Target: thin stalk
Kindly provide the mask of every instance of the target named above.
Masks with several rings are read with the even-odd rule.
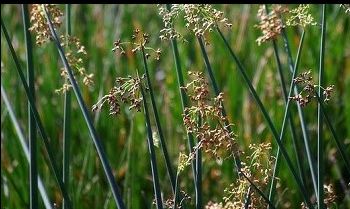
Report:
[[[172,167],[168,152],[163,133],[156,104],[153,91],[148,68],[147,61],[145,54],[144,48],[142,46],[142,54],[146,77],[150,95],[152,107],[155,119],[158,132],[162,150],[166,165],[171,184],[171,187],[174,195],[175,192],[175,186],[176,182],[174,173]]]
[[[247,191],[244,205],[244,209],[249,209],[250,203],[251,205],[251,200],[252,190],[251,186],[249,186],[248,191]]]
[[[30,209],[34,209],[38,208],[38,182],[37,178],[38,174],[37,165],[37,147],[36,130],[35,119],[32,112],[30,110],[30,105],[28,102],[28,119],[29,133],[30,165]],[[26,45],[27,77],[29,92],[34,100],[35,102],[34,72],[33,55],[32,41],[31,36],[29,31],[30,23],[29,18],[28,5],[22,4],[22,13],[24,26],[25,44]]]
[[[312,157],[312,153],[309,144],[309,136],[307,130],[308,130],[307,125],[307,123],[305,122],[303,110],[299,103],[297,103],[298,114],[300,119],[301,126],[303,138],[304,141],[307,158],[307,160],[311,174],[313,184],[316,195],[317,197],[317,189],[316,174]],[[290,72],[293,73],[294,67],[293,59],[289,45],[289,43],[286,32],[284,28],[282,28],[282,36],[284,43],[284,47],[287,54],[288,60],[288,64]],[[294,94],[298,96],[299,91],[297,86],[295,86],[294,89]]]
[[[67,190],[69,190],[69,165],[70,151],[71,123],[71,91],[66,91],[64,96],[64,109],[63,140],[63,183],[64,183]],[[71,6],[70,4],[66,4],[66,34],[67,36],[71,35]],[[64,198],[63,201],[62,207],[63,209],[67,209],[67,207]]]
[[[93,122],[84,102],[81,94],[80,89],[73,75],[73,73],[69,65],[63,49],[61,45],[57,35],[52,24],[52,22],[48,14],[46,7],[43,6],[44,12],[47,19],[53,40],[55,43],[62,61],[64,66],[66,70],[71,84],[77,99],[78,103],[83,115],[89,130],[91,137],[93,141],[99,157],[101,161],[104,171],[113,194],[114,199],[119,209],[123,209],[125,208],[119,189],[112,173],[112,169],[111,168],[104,149],[99,138],[98,139],[97,133],[93,125]]]
[[[289,92],[287,98],[291,97],[293,89],[295,85],[294,80],[297,74],[298,64],[299,64],[300,56],[304,38],[305,32],[306,31],[303,31],[297,53],[296,63],[295,63],[292,77]],[[276,176],[278,172],[279,168],[280,157],[280,149],[278,149],[276,157],[276,161],[271,181],[269,197],[271,202],[272,201],[273,201],[275,193]],[[284,135],[285,129],[286,120],[289,116],[288,112],[290,105],[291,100],[289,99],[288,99],[286,103],[285,112],[282,124],[282,128],[280,134],[279,140],[282,141]],[[304,182],[301,180],[305,188],[306,188]]]
[[[198,37],[197,39],[200,45],[201,50],[204,60],[206,68],[208,73],[216,96],[217,96],[220,94],[220,90],[215,79],[212,68],[211,67],[208,56],[206,52],[205,47],[203,42],[202,37]],[[241,169],[241,162],[239,156],[238,157],[237,153],[233,153],[234,160],[236,168],[237,173],[239,174]],[[231,126],[229,126],[229,123],[227,117],[226,111],[224,105],[225,104],[222,104],[223,108],[222,109],[222,115],[226,118],[225,123],[225,124],[228,128],[228,129],[231,133]]]
[[[257,193],[261,196],[271,209],[276,209],[272,202],[269,199],[253,182],[243,173],[245,172],[240,172],[240,176],[242,176],[250,183],[251,187],[250,186],[247,193],[248,194],[249,194],[249,190],[252,186],[253,189],[257,191]]]
[[[180,87],[184,87],[184,81],[181,66],[180,58],[176,39],[171,39],[172,50],[173,52],[175,63],[177,75],[178,85],[180,93],[182,108],[183,112],[185,112],[185,108],[188,107],[188,102],[186,94],[184,89]],[[193,135],[189,133],[187,134],[188,138],[188,144],[190,153],[193,153],[194,141]],[[196,188],[196,168],[195,163],[196,162],[192,161],[192,171],[194,178],[194,184]],[[169,12],[171,8],[170,5],[171,4],[165,4]]]
[[[144,112],[146,121],[147,137],[148,147],[151,160],[150,159],[151,164],[152,176],[153,180],[154,194],[156,199],[156,203],[157,209],[161,209],[163,208],[163,204],[161,196],[161,192],[159,182],[158,172],[157,168],[156,157],[154,147],[152,132],[149,113],[148,110],[147,103],[144,91],[142,84],[140,84],[143,103],[144,107]]]
[[[288,120],[289,118],[289,124],[290,126],[292,139],[294,151],[296,156],[297,163],[297,167],[299,172],[299,175],[305,186],[306,184],[304,180],[305,179],[303,167],[301,163],[302,162],[301,158],[300,147],[298,140],[296,140],[297,136],[294,123],[292,117],[292,115],[289,115]],[[279,53],[276,40],[272,40],[275,57],[278,71],[283,95],[285,102],[286,105],[289,99],[287,93],[287,89],[284,78],[281,62],[279,57]],[[265,8],[267,15],[269,12],[268,7],[265,3]],[[276,156],[279,156],[279,148],[278,148]]]
[[[21,145],[21,147],[25,155],[28,162],[29,164],[30,162],[30,152],[28,147],[26,143],[26,140],[18,121],[12,108],[12,105],[8,99],[8,97],[4,88],[3,89],[2,81],[1,84],[1,95],[3,99],[5,105],[9,113],[10,118],[12,122]],[[41,178],[38,173],[37,179],[38,177],[38,188],[43,201],[46,209],[52,209],[52,207],[49,198],[42,182]]]
[[[56,163],[55,163],[53,151],[45,131],[44,130],[39,114],[36,108],[34,100],[31,94],[28,86],[26,82],[24,74],[21,67],[19,63],[19,61],[9,37],[7,30],[3,22],[2,17],[1,19],[1,25],[3,33],[4,33],[7,44],[10,50],[10,53],[13,59],[16,66],[16,69],[20,77],[23,87],[24,87],[27,98],[29,101],[31,110],[35,119],[40,134],[44,142],[45,148],[48,155],[49,160],[48,162],[50,168],[54,174],[56,180],[63,197],[67,199],[68,207],[68,208],[72,208],[71,206],[71,202],[69,198],[68,194],[65,188],[62,180],[60,177],[58,167]]]
[[[350,173],[350,161],[348,156],[349,156],[346,152],[344,146],[345,148],[343,141],[339,140],[339,139],[333,126],[326,111],[322,101],[318,94],[316,92],[316,97],[320,105],[320,109],[322,112],[325,119],[326,123],[330,130],[333,136],[336,143],[338,149],[345,163],[346,168],[348,172],[349,175]]]
[[[293,167],[292,162],[284,146],[280,140],[279,139],[279,135],[273,124],[271,119],[262,103],[246,73],[245,70],[230,46],[227,41],[218,27],[217,26],[217,30],[225,45],[229,51],[231,56],[234,60],[236,63],[238,67],[238,69],[242,76],[250,91],[258,105],[268,125],[272,132],[273,136],[279,147],[287,163],[287,165],[293,176],[298,186],[298,187],[302,194],[305,201],[310,208],[311,208],[311,204],[307,196],[305,188],[295,170]],[[284,112],[287,113],[287,111]]]
[[[202,207],[202,153],[201,149],[197,149],[196,152],[196,156],[195,160],[196,166],[196,200],[195,198],[196,209],[201,209]],[[200,127],[202,122],[202,119],[199,115],[198,120],[198,127]],[[199,139],[198,142],[199,144]]]
[[[321,108],[321,103],[318,103],[318,124],[317,128],[318,152],[318,156],[317,160],[318,166],[318,183],[317,203],[318,209],[323,209],[325,208],[324,201],[324,192],[323,188],[324,180],[324,144],[322,134],[323,136],[323,120]],[[323,4],[322,9],[322,29],[320,46],[319,75],[319,79],[318,86],[319,84],[318,92],[319,96],[322,101],[322,92],[321,86],[323,82],[324,61],[325,41],[326,19],[326,13],[325,15],[326,6],[327,5]]]
[[[177,209],[177,204],[179,197],[179,193],[178,195],[179,191],[179,187],[178,189],[179,186],[178,184],[179,178],[179,172],[177,172],[176,179],[175,189],[174,198],[174,202],[173,209]]]

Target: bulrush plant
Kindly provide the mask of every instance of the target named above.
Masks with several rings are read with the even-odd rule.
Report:
[[[67,5],[64,13],[57,4],[34,4],[29,6],[22,5],[23,23],[28,75],[22,71],[21,60],[21,35],[7,32],[7,21],[2,4],[1,28],[21,82],[28,104],[28,119],[16,118],[17,105],[11,105],[22,101],[21,96],[11,103],[13,79],[12,71],[6,69],[12,66],[2,46],[1,75],[12,79],[2,79],[1,94],[6,106],[2,113],[2,154],[2,180],[2,207],[7,208],[27,207],[39,209],[43,202],[46,208],[84,208],[88,206],[108,208],[116,207],[120,209],[132,208],[183,209],[267,209],[284,208],[321,209],[348,208],[350,201],[349,184],[350,166],[345,119],[335,117],[349,109],[347,103],[335,97],[340,95],[346,98],[347,90],[342,85],[347,82],[333,80],[343,71],[332,72],[333,61],[347,58],[347,43],[341,43],[349,33],[349,4],[316,6],[306,4],[294,5],[257,5],[244,7],[242,14],[248,14],[244,25],[236,26],[241,23],[236,11],[229,12],[231,5],[224,6],[225,12],[218,5],[202,4],[177,4],[157,5],[141,14],[130,12],[130,5],[116,6],[117,16],[102,12],[113,11],[106,7],[93,8]],[[47,104],[47,99],[35,85],[37,80],[50,79],[47,72],[36,71],[35,66],[43,66],[54,70],[63,82],[55,92],[64,98],[63,127],[55,136],[49,136],[44,127],[51,118],[40,105]],[[15,165],[17,159],[10,158],[24,153],[11,153],[13,144],[6,139],[14,136],[5,121],[8,112],[29,163],[29,175],[21,173],[24,168]],[[115,55],[127,57],[134,56],[137,63],[133,73],[126,61],[118,65],[112,88],[105,90],[103,84],[110,77]],[[76,143],[87,145],[87,141],[76,141],[78,137],[86,138],[80,127],[81,123],[86,124],[100,161],[90,160],[95,157],[90,152],[80,153],[81,149]],[[53,59],[39,59],[34,47],[50,50],[49,44],[58,52],[63,65],[55,70]],[[255,102],[257,111],[240,113],[241,98],[236,98],[244,89],[250,92],[249,101]],[[270,65],[270,57],[263,57],[267,66],[261,66],[262,72],[255,71],[256,62],[265,46],[267,50],[273,49],[276,63]],[[84,186],[86,178],[92,175],[94,184],[102,173],[106,176],[106,181],[96,185],[92,206],[87,193],[93,184],[89,181]],[[173,67],[167,51],[158,45],[151,47],[152,37],[159,37],[160,41],[169,41],[174,63]],[[236,54],[235,49],[236,30],[250,33],[243,41],[246,46]],[[49,175],[39,157],[44,157],[57,184],[58,191],[48,187],[54,185],[47,180]],[[260,94],[267,87],[279,93],[269,97],[277,101],[269,101],[271,108]],[[241,137],[246,124],[258,127],[256,132],[245,138]],[[72,117],[74,109],[71,97],[73,93],[83,117]],[[226,76],[238,76],[237,83],[229,81],[227,86],[215,79]],[[254,122],[239,123],[242,114],[254,114]],[[43,140],[46,153],[37,152],[36,138]],[[62,164],[58,164],[56,158],[61,155],[56,136],[62,137]],[[132,19],[140,15],[148,15],[157,12],[159,16],[150,15],[148,21]],[[124,111],[134,111],[130,123],[125,123]],[[280,87],[274,82],[269,82],[271,72],[280,78]],[[108,108],[109,118],[103,118],[96,112]],[[159,18],[153,29],[146,32],[141,28],[150,28],[153,18]],[[327,156],[330,149],[333,164],[328,168]],[[91,72],[87,68],[87,60],[90,70],[94,65],[103,70]],[[341,20],[336,29],[329,22],[334,20]],[[98,98],[93,105],[85,102],[91,98]],[[339,68],[346,68],[348,63],[344,61],[339,63]],[[90,88],[82,97],[81,86]],[[327,109],[341,107],[331,115]],[[99,138],[97,130],[103,130],[103,141]],[[314,67],[310,58],[317,59],[318,65]],[[176,100],[174,91],[178,91],[181,101]],[[109,156],[104,150],[105,145],[113,155]],[[96,175],[99,162],[103,171]],[[82,163],[81,171],[72,166]],[[99,93],[91,91],[93,85],[99,89]],[[334,50],[344,51],[342,55],[335,54]],[[317,121],[314,107],[313,102],[317,105]],[[52,113],[56,114],[59,108],[52,108]],[[95,50],[92,40],[99,43]],[[190,48],[193,40],[198,47]],[[208,48],[215,51],[211,58]],[[72,27],[72,23],[87,23]],[[120,74],[120,67],[125,72],[130,75]],[[45,186],[39,176],[45,176]],[[220,57],[220,64],[212,59]],[[28,190],[24,179],[29,179]],[[335,144],[327,143],[333,137]],[[146,158],[142,149],[148,149]],[[319,16],[314,15],[316,10],[321,12]],[[104,122],[113,119],[118,123]],[[261,77],[261,82],[251,82]],[[116,137],[114,130],[121,130]],[[110,33],[114,29],[121,34]],[[222,70],[234,70],[227,74]],[[39,192],[44,202],[39,201]],[[140,146],[141,141],[148,147]],[[131,31],[130,25],[136,25]],[[105,56],[108,50],[111,56]],[[203,63],[197,63],[199,57]],[[26,149],[26,140],[30,146]],[[178,41],[186,44],[177,45]],[[102,49],[107,42],[107,49]],[[245,58],[241,63],[240,56]]]

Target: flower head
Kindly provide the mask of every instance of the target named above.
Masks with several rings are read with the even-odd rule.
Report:
[[[287,19],[286,24],[286,25],[290,26],[294,26],[299,25],[303,27],[305,27],[309,25],[314,25],[318,24],[314,21],[314,19],[309,10],[310,6],[309,4],[300,4],[298,7],[290,11],[291,16]]]
[[[257,41],[258,45],[261,45],[261,43],[271,40],[276,39],[278,35],[280,35],[284,26],[281,17],[282,14],[288,12],[288,10],[286,7],[279,5],[275,5],[273,6],[271,11],[267,14],[265,7],[265,6],[261,5],[258,11],[258,15],[257,15],[260,20],[259,24],[255,26],[261,30],[263,34],[262,36],[258,37]]]
[[[143,100],[141,93],[141,87],[144,76],[140,77],[132,77],[130,76],[126,78],[118,77],[116,80],[116,85],[110,90],[108,94],[104,96],[94,105],[93,104],[92,110],[95,111],[100,108],[107,102],[109,106],[110,115],[116,115],[120,113],[121,107],[120,103],[128,104],[130,109],[134,109],[140,112],[141,110],[141,104]]]
[[[160,31],[161,33],[160,38],[163,40],[167,40],[175,38],[181,38],[183,37],[179,32],[174,29],[174,21],[180,17],[184,19],[186,28],[193,33],[198,37],[203,36],[208,32],[210,32],[214,29],[220,25],[222,25],[225,27],[231,27],[232,25],[224,15],[222,12],[214,8],[208,4],[172,4],[170,11],[163,7],[158,5],[159,13],[162,17],[164,25],[164,28]]]
[[[31,31],[35,33],[36,35],[36,42],[38,45],[42,45],[42,44],[47,42],[52,39],[51,33],[45,15],[44,8],[45,6],[48,11],[48,13],[52,21],[53,25],[55,29],[59,27],[62,23],[61,19],[63,15],[61,11],[56,5],[52,4],[33,4],[30,13],[30,21],[32,26],[28,29]]]

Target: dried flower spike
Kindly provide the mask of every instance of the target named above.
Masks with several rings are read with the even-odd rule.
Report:
[[[138,51],[142,51],[142,48],[145,52],[145,55],[147,59],[152,56],[154,59],[159,60],[161,55],[161,49],[158,48],[157,50],[154,49],[146,46],[149,42],[149,34],[145,33],[142,33],[139,29],[135,29],[133,34],[131,37],[132,42],[121,42],[120,38],[118,40],[114,42],[114,46],[111,51],[121,54],[119,55],[125,55],[126,53],[124,47],[126,46],[130,46],[132,47],[131,51],[133,55],[134,54]]]
[[[311,75],[311,70],[302,73],[294,79],[294,83],[304,88],[296,95],[289,98],[296,101],[303,107],[310,103],[313,98],[316,98],[317,89],[319,86],[314,83],[312,79],[313,79]],[[330,99],[332,93],[334,89],[334,85],[331,85],[325,88],[321,86],[321,88],[323,91],[323,101],[327,103]]]
[[[284,13],[288,12],[288,10],[286,7],[279,5],[274,5],[268,15],[266,12],[265,6],[261,5],[258,11],[258,15],[257,15],[260,20],[259,24],[254,27],[256,27],[260,29],[262,31],[263,35],[257,38],[256,42],[260,45],[264,42],[275,39],[280,35],[282,30],[284,26],[281,19],[281,15]]]
[[[87,53],[84,46],[81,43],[79,39],[73,36],[65,36],[61,35],[60,38],[61,45],[64,49],[65,51],[65,55],[75,77],[75,78],[80,77],[82,78],[82,81],[84,85],[89,86],[93,85],[93,79],[94,75],[90,73],[90,74],[87,73],[85,68],[84,67],[84,60],[86,59]],[[72,85],[68,85],[68,76],[65,68],[61,68],[61,75],[65,80],[65,82],[61,88],[56,90],[57,93],[63,93],[69,90],[71,86]]]
[[[158,5],[159,11],[160,16],[162,16],[164,27],[160,32],[161,32],[160,38],[163,40],[167,40],[175,38],[184,38],[179,32],[174,29],[174,21],[179,17],[183,17],[185,21],[185,27],[194,34],[198,37],[204,36],[208,32],[210,32],[220,25],[222,25],[225,27],[231,27],[232,25],[224,16],[222,12],[214,8],[208,4],[172,4],[170,12],[164,7]]]
[[[290,12],[292,15],[287,19],[286,24],[286,25],[291,26],[295,26],[299,25],[300,26],[305,27],[309,25],[314,25],[318,24],[314,21],[314,19],[309,10],[310,6],[309,4],[300,4],[298,7],[290,11]]]
[[[116,85],[112,88],[108,94],[104,96],[92,107],[92,111],[99,109],[107,102],[109,106],[110,115],[116,115],[120,113],[121,108],[120,104],[121,102],[125,104],[129,105],[129,109],[134,109],[139,112],[141,111],[141,106],[143,99],[140,90],[144,76],[140,77],[133,78],[130,76],[126,78],[118,77],[116,80]]]
[[[235,135],[229,128],[233,124],[226,125],[227,118],[223,116],[222,112],[223,106],[222,107],[223,99],[223,93],[220,93],[216,98],[210,98],[208,87],[208,83],[201,72],[189,72],[189,75],[194,79],[184,87],[182,87],[187,93],[193,104],[191,107],[185,108],[183,116],[184,124],[188,133],[192,133],[199,140],[198,144],[194,147],[194,152],[199,149],[203,149],[207,153],[219,158],[229,157],[236,153],[236,146]],[[201,122],[199,124],[199,117]]]
[[[62,23],[61,17],[62,19],[63,14],[57,6],[53,4],[32,4],[32,7],[30,13],[30,18],[31,26],[29,29],[30,31],[35,33],[36,35],[36,44],[41,45],[51,40],[52,38],[51,34],[45,15],[43,7],[47,7],[46,8],[51,19],[54,27],[55,29],[59,28]]]

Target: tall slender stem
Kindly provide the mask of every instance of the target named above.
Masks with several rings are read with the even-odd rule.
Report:
[[[307,124],[305,121],[304,116],[303,110],[300,104],[298,102],[297,104],[298,113],[300,120],[301,126],[304,143],[307,157],[307,160],[311,174],[311,177],[315,193],[316,193],[317,196],[317,184],[315,175],[316,175],[313,162],[311,149],[309,145],[309,138]],[[289,43],[286,32],[284,28],[282,28],[282,36],[284,43],[284,47],[287,54],[288,60],[288,64],[290,72],[291,73],[293,73],[294,67],[293,59],[289,45]],[[294,93],[296,96],[299,92],[297,85],[294,88]]]
[[[324,201],[324,192],[323,188],[324,180],[324,153],[323,130],[323,120],[321,108],[321,104],[319,102],[318,104],[318,126],[317,130],[318,150],[318,180],[318,194],[318,205],[318,209],[323,209],[325,208]],[[327,5],[323,4],[322,9],[322,29],[320,47],[319,73],[319,79],[318,86],[319,84],[318,93],[322,101],[322,91],[321,86],[323,82],[324,61],[325,45],[326,22],[326,16],[325,12],[326,10],[326,6]]]
[[[155,119],[158,132],[162,150],[166,165],[166,166],[170,180],[171,186],[174,195],[175,191],[176,183],[175,177],[171,163],[168,152],[161,124],[155,100],[152,86],[151,82],[146,58],[144,49],[142,46],[142,54],[145,71],[146,77],[150,95],[152,107]]]
[[[176,39],[171,39],[171,42],[173,54],[175,62],[177,77],[178,82],[178,86],[180,93],[182,107],[182,111],[186,114],[185,112],[185,108],[188,107],[188,102],[186,94],[183,88],[180,88],[184,86],[185,86],[182,72],[180,59],[179,52]],[[193,147],[195,146],[194,142],[193,135],[189,133],[187,133],[188,138],[188,142],[189,152],[193,154]],[[196,168],[194,160],[192,163],[192,173],[194,177],[194,184],[196,190],[196,185],[197,187],[196,180]],[[169,12],[171,8],[170,4],[166,4],[166,6]]]
[[[28,117],[29,133],[29,137],[30,161],[30,209],[34,209],[38,208],[38,182],[37,159],[37,149],[36,128],[35,119],[30,109],[30,105],[28,101]],[[29,18],[28,5],[22,4],[22,11],[24,26],[24,31],[26,47],[27,65],[27,78],[29,90],[29,92],[35,102],[34,72],[33,55],[32,41],[31,36],[29,30],[30,23]]]
[[[200,45],[201,50],[204,60],[206,68],[208,73],[216,96],[220,95],[220,91],[214,76],[213,71],[210,64],[208,56],[206,52],[205,47],[203,42],[202,37],[198,37],[197,39]],[[234,152],[233,155],[237,173],[239,174],[241,169],[241,162],[238,154]],[[228,121],[226,111],[224,105],[225,104],[222,104],[223,108],[222,109],[222,115],[226,118],[225,123],[225,124],[230,132],[232,131]]]
[[[27,148],[26,140],[18,121],[12,108],[12,105],[9,100],[5,90],[1,81],[1,95],[3,99],[5,105],[9,113],[9,115],[17,134],[23,151],[29,164],[30,164],[30,152],[28,146]],[[40,176],[38,175],[38,188],[44,204],[46,209],[52,209],[51,203],[47,194]]]
[[[63,181],[67,190],[69,190],[69,169],[70,147],[71,125],[71,91],[66,91],[64,96],[64,109],[63,140]],[[71,35],[71,6],[70,4],[66,4],[66,35],[69,36]],[[62,208],[65,209],[67,208],[64,198],[63,201]]]
[[[31,110],[35,119],[36,124],[40,134],[44,142],[45,148],[47,152],[49,160],[48,163],[50,168],[54,174],[56,180],[58,184],[60,190],[64,198],[66,198],[69,206],[68,208],[72,208],[71,205],[68,194],[64,186],[63,182],[59,173],[58,167],[55,161],[53,151],[52,149],[46,133],[44,129],[38,112],[36,108],[34,100],[31,94],[21,67],[17,56],[15,52],[2,18],[1,19],[1,25],[3,33],[4,33],[7,44],[10,50],[10,53],[13,59],[18,73],[26,94],[28,101],[29,101]]]
[[[98,139],[97,133],[95,129],[90,115],[89,114],[84,101],[83,100],[80,90],[74,77],[71,69],[69,65],[63,49],[61,45],[52,23],[45,6],[43,6],[44,12],[47,19],[52,36],[57,48],[62,61],[65,68],[68,74],[69,79],[77,99],[79,105],[83,115],[88,127],[90,134],[95,146],[109,184],[114,198],[118,208],[123,209],[125,208],[119,189],[115,180],[108,160],[104,149],[99,138]]]
[[[305,202],[306,202],[309,207],[311,207],[311,204],[307,196],[306,192],[305,187],[302,183],[299,177],[296,173],[291,160],[287,153],[286,149],[282,143],[279,139],[279,136],[275,127],[274,126],[270,117],[262,103],[246,73],[245,70],[230,46],[219,28],[217,26],[217,30],[219,34],[225,45],[229,51],[231,56],[236,63],[238,67],[238,69],[241,74],[243,78],[245,83],[247,84],[248,88],[259,107],[267,123],[269,128],[271,129],[273,136],[279,147],[283,156],[285,159],[287,163],[287,165],[295,180],[298,186],[298,187],[302,194]]]
[[[142,100],[143,100],[144,110],[146,123],[147,133],[147,137],[148,147],[150,155],[151,161],[150,159],[151,164],[152,176],[153,180],[153,184],[156,201],[156,203],[157,209],[161,209],[163,208],[163,204],[161,196],[161,192],[159,182],[158,172],[157,168],[156,157],[155,153],[153,140],[152,131],[148,109],[147,103],[144,91],[142,84],[140,84],[141,88]]]

